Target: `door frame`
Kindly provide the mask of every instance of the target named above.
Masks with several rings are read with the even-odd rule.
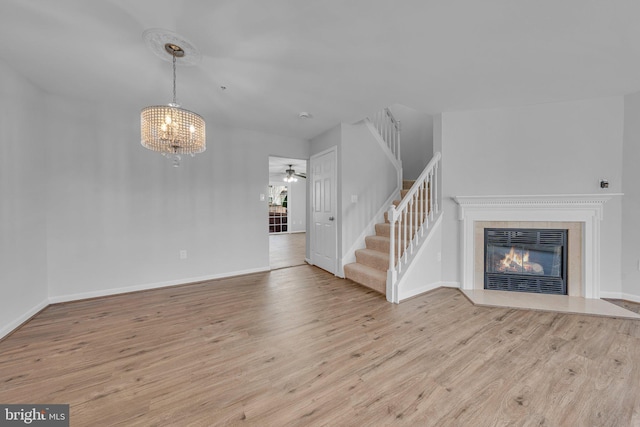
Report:
[[[329,148],[314,154],[309,159],[308,178],[308,184],[309,204],[307,208],[310,214],[307,222],[310,226],[309,241],[309,264],[316,265],[314,257],[314,245],[316,241],[315,229],[313,222],[315,195],[315,187],[313,184],[313,179],[314,163],[321,157],[333,152],[335,159],[335,168],[333,169],[332,184],[332,203],[336,210],[334,231],[335,251],[335,258],[333,261],[333,271],[330,272],[337,276],[339,271],[339,265],[338,261],[340,257],[338,251],[338,239],[339,235],[338,231],[338,227],[340,223],[339,198],[337,192],[338,187],[337,183],[338,177],[338,153],[337,146],[333,146]]]

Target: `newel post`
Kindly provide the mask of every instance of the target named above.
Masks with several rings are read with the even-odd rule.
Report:
[[[397,280],[397,272],[395,264],[395,247],[394,243],[395,237],[396,211],[395,206],[391,205],[387,214],[390,225],[390,236],[389,259],[389,268],[387,272],[386,293],[387,300],[390,302],[397,302],[397,298],[395,290],[395,284]]]
[[[390,236],[389,259],[389,271],[393,271],[395,274],[395,258],[394,254],[395,226],[396,222],[395,213],[395,206],[392,205],[389,209],[388,213],[388,217],[390,224]]]

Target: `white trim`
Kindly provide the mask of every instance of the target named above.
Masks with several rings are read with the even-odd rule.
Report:
[[[635,295],[626,293],[618,292],[607,292],[601,291],[600,296],[601,298],[616,299],[624,300],[633,302],[640,303],[640,295]]]
[[[622,299],[622,293],[618,292],[613,292],[601,291],[600,296],[601,298],[618,299]]]
[[[461,286],[460,282],[440,282],[440,286],[445,287],[451,288],[455,288],[460,289],[461,287]]]
[[[405,295],[400,301],[400,303],[408,299],[427,292],[440,288],[452,288],[459,289],[459,282],[445,282],[440,281],[429,284],[417,289],[413,289],[413,290]]]
[[[401,294],[399,298],[400,303],[408,299],[423,293],[442,287],[441,282],[435,282],[430,284],[417,288],[411,290],[405,294]]]
[[[31,318],[42,310],[49,306],[49,301],[45,299],[35,306],[28,310],[22,315],[1,328],[0,331],[0,339],[2,339],[10,334]]]
[[[583,284],[582,295],[586,298],[600,298],[600,222],[603,217],[603,204],[614,196],[622,196],[616,193],[606,195],[592,194],[491,196],[460,196],[452,198],[459,204],[458,217],[462,222],[460,250],[462,289],[474,289],[474,226],[476,221],[558,221],[583,223]]]
[[[627,300],[633,302],[640,303],[640,295],[635,295],[626,293],[622,293],[620,299]]]
[[[179,279],[170,281],[121,287],[82,293],[49,297],[49,303],[53,304],[78,300],[101,297],[133,292],[155,289],[172,286],[193,284],[194,283],[244,275],[263,272],[270,271],[270,266],[219,274],[197,277]]]

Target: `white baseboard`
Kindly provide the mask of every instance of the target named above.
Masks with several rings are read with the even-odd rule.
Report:
[[[600,298],[619,299],[623,298],[622,297],[622,293],[618,292],[607,292],[601,291],[600,294]]]
[[[132,292],[156,289],[166,287],[193,283],[218,279],[256,273],[270,271],[270,266],[245,270],[213,275],[198,277],[186,278],[163,282],[129,286],[96,291],[58,296],[53,296],[49,298],[49,303],[52,304],[113,295]]]
[[[408,292],[400,297],[399,300],[401,302],[404,300],[411,298],[420,294],[425,293],[430,291],[441,287],[452,288],[460,288],[460,282],[445,282],[439,281],[441,282],[436,282],[424,286],[419,288],[413,289]]]
[[[626,293],[622,293],[621,295],[621,299],[633,302],[640,303],[640,295],[635,295]]]
[[[399,295],[399,303],[407,299],[411,298],[415,296],[432,290],[441,287],[440,281],[430,284],[417,288],[412,289],[406,293]]]
[[[30,309],[22,315],[8,324],[3,326],[0,330],[0,340],[11,333],[32,317],[45,308],[49,305],[49,301],[45,299],[41,302],[35,306]]]
[[[461,283],[459,282],[440,282],[440,286],[444,287],[455,288],[461,289]]]

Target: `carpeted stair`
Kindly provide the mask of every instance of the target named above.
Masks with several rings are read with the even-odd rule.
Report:
[[[384,214],[385,222],[377,224],[375,226],[376,235],[365,237],[366,248],[362,249],[356,250],[356,262],[344,266],[344,272],[346,278],[386,295],[386,291],[387,271],[389,267],[390,224],[387,217],[387,213]],[[400,196],[404,197],[415,181],[403,180],[403,189]],[[395,206],[401,201],[394,201]]]

